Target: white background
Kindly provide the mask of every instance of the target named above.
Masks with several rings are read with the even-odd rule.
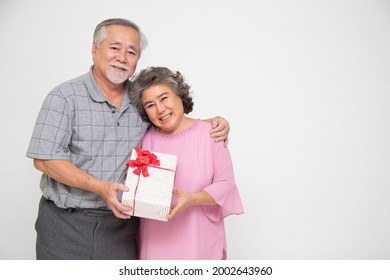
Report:
[[[135,21],[148,37],[149,45],[140,61],[138,69],[153,65],[165,66],[182,72],[192,86],[195,105],[192,117],[208,118],[219,114],[229,120],[231,125],[229,148],[233,158],[237,182],[245,208],[245,214],[226,218],[229,259],[390,259],[390,1],[382,0],[271,1],[253,0],[182,1],[122,0],[71,0],[63,1],[41,0],[0,0],[0,109],[1,119],[0,196],[1,200],[0,259],[35,259],[35,222],[40,195],[39,184],[40,174],[25,155],[38,111],[45,96],[57,84],[87,72],[92,63],[91,54],[92,36],[95,25],[106,18],[123,17]]]

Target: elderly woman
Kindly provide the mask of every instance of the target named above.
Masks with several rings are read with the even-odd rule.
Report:
[[[232,163],[229,151],[222,142],[216,143],[210,136],[209,132],[211,124],[185,116],[193,110],[193,102],[190,93],[190,86],[186,84],[180,72],[175,73],[164,67],[151,67],[142,71],[134,80],[129,90],[132,101],[139,111],[142,118],[151,122],[152,126],[146,131],[141,148],[156,152],[177,155],[177,166],[172,199],[172,209],[166,222],[149,219],[141,219],[139,238],[139,259],[227,259],[227,248],[224,222],[224,218],[231,214],[239,214],[244,213],[239,193],[235,183]]]

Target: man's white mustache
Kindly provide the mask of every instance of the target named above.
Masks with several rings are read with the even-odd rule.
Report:
[[[125,70],[129,70],[129,67],[128,69],[127,65],[119,63],[110,63],[110,65],[116,67],[121,68]]]

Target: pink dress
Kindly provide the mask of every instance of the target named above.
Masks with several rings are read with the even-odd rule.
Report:
[[[207,206],[193,206],[178,214],[171,220],[166,222],[149,219],[141,219],[139,241],[139,256],[141,260],[158,259],[178,260],[199,259],[227,259],[227,248],[224,221],[225,216],[244,213],[239,193],[235,183],[232,163],[229,151],[222,142],[215,143],[210,136],[211,124],[198,120],[193,125],[183,131],[173,135],[160,134],[154,128],[150,128],[146,133],[143,140],[142,148],[157,152],[177,155],[177,167],[174,186],[180,190],[191,192],[196,192],[203,189],[209,193],[217,203],[217,205]],[[173,202],[177,199],[173,196]]]

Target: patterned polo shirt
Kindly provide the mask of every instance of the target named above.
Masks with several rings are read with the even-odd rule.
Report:
[[[143,136],[149,124],[143,121],[130,101],[128,93],[128,81],[126,82],[125,93],[120,110],[108,102],[97,85],[92,73],[92,66],[89,73],[63,83],[52,90],[45,99],[38,115],[27,153],[27,157],[48,160],[68,160],[87,173],[103,181],[124,182],[124,174],[132,149],[140,144]],[[65,185],[43,174],[40,183],[40,187],[44,196],[53,201],[59,208],[107,208],[106,204],[99,196],[94,193]]]

